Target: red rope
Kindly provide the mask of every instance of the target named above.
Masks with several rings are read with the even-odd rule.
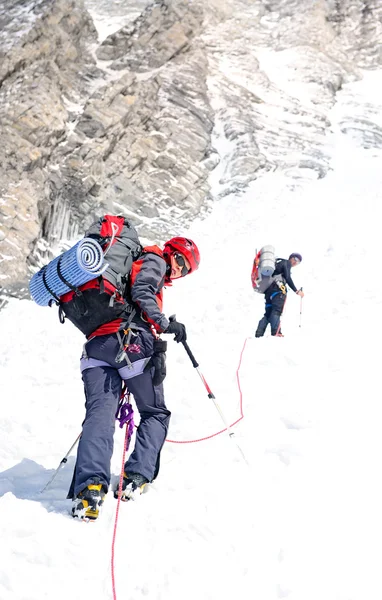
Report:
[[[242,359],[244,351],[248,338],[246,338],[243,347],[241,351],[239,363],[236,373],[236,376],[239,390],[240,398],[240,404],[239,402],[240,410],[240,417],[229,426],[232,427],[242,420],[244,417],[242,405],[242,392],[240,384],[239,372],[241,367]],[[194,443],[207,440],[219,435],[228,430],[225,427],[224,429],[205,437],[197,439],[183,441],[167,439],[166,441],[172,443],[183,444]]]
[[[116,600],[115,575],[114,556],[115,558],[115,544],[119,511],[120,506],[122,489],[124,470],[125,459],[126,451],[128,440],[128,426],[126,426],[125,438],[123,448],[123,457],[118,490],[118,496],[113,535],[112,541],[111,558],[111,572],[112,582],[113,600]]]
[[[118,496],[112,541],[111,558],[111,572],[112,582],[113,600],[117,600],[115,581],[115,566],[114,562],[115,554],[115,544],[119,512],[120,506],[123,481],[125,459],[128,437],[128,426],[126,426],[122,464],[119,482],[118,492]],[[239,373],[242,361],[244,351],[248,338],[246,338],[243,347],[241,351],[239,363],[236,373],[236,377],[238,385],[240,397],[240,417],[229,426],[232,427],[244,418],[242,403],[242,392],[240,382]],[[167,442],[182,444],[200,442],[214,437],[228,430],[225,427],[224,429],[205,437],[193,440],[181,441],[166,439]]]

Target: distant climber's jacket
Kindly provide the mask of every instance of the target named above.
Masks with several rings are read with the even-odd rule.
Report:
[[[291,262],[287,259],[278,258],[276,261],[276,265],[275,269],[273,273],[273,277],[278,275],[282,276],[283,281],[295,292],[297,292],[297,289],[292,279],[291,274]]]

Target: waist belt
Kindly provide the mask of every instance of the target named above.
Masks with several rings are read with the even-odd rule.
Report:
[[[149,361],[150,357],[146,358],[143,358],[117,369],[120,376],[123,380],[126,380],[137,376],[142,374],[146,365]],[[81,358],[80,363],[80,367],[81,373],[87,369],[102,366],[116,368],[108,362],[101,360],[96,359],[91,357],[89,358]]]

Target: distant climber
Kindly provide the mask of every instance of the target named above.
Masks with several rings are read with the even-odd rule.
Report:
[[[291,276],[291,268],[301,263],[303,257],[298,253],[292,253],[288,259],[277,258],[275,261],[275,267],[273,272],[267,279],[263,276],[263,288],[260,292],[265,294],[265,311],[264,315],[258,324],[255,337],[262,337],[264,334],[269,323],[271,325],[271,336],[282,336],[280,328],[280,319],[285,303],[288,285],[299,297],[304,297],[304,292],[297,289]],[[264,290],[264,280],[267,284]]]

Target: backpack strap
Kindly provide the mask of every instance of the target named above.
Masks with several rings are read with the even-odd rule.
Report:
[[[122,296],[124,291],[122,283],[122,276],[119,272],[116,276],[116,287],[114,292],[110,298],[109,305],[109,307],[113,307],[116,296],[119,294]],[[101,292],[101,285],[100,287],[100,294]]]
[[[43,267],[43,272],[42,277],[43,283],[48,292],[53,296],[56,302],[56,304],[59,304],[60,299],[59,298],[50,287],[47,282],[46,275],[46,273],[47,265]],[[53,301],[54,300],[50,300],[49,302],[49,306],[51,306]]]
[[[128,349],[130,342],[131,337],[133,333],[130,327],[132,320],[136,313],[136,311],[133,307],[127,320],[123,325],[123,336],[120,335],[120,330],[116,333],[120,346],[120,350],[117,354],[115,360],[115,361],[119,363],[124,361],[122,360],[126,360],[129,369],[131,369],[132,365],[126,353]]]
[[[81,293],[78,287],[72,285],[65,277],[62,272],[61,268],[61,264],[62,256],[58,259],[57,266],[57,273],[61,281],[68,287],[78,295]]]
[[[102,275],[98,277],[100,288],[100,294],[104,293],[105,291],[105,287],[104,280],[102,276]]]
[[[64,276],[61,270],[61,263],[62,255],[57,263],[57,273],[61,281],[66,285],[74,292],[76,296],[75,301],[77,308],[82,316],[86,315],[88,312],[88,310],[81,291],[78,287],[71,284]]]

